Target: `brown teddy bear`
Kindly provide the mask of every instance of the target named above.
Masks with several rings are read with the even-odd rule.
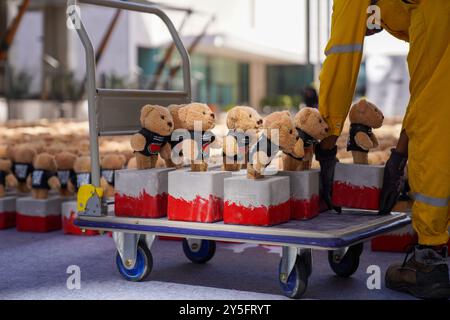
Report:
[[[82,185],[91,184],[92,181],[91,176],[91,160],[90,156],[84,155],[85,156],[80,156],[75,160],[74,165],[75,177],[73,180],[69,180],[67,185],[68,189],[71,193],[76,193]]]
[[[141,110],[140,120],[142,128],[139,132],[132,136],[130,143],[133,150],[135,151],[137,166],[139,170],[155,168],[158,160],[158,155],[159,153],[164,160],[170,159],[171,148],[169,143],[174,126],[172,116],[168,109],[164,107],[155,105],[146,105]]]
[[[15,177],[11,172],[12,164],[11,160],[2,158],[0,158],[0,198],[4,197],[6,193],[6,189],[7,187],[11,187],[13,188],[17,186],[17,181]]]
[[[250,146],[256,142],[258,130],[262,128],[263,121],[262,118],[255,109],[247,106],[236,106],[227,113],[227,118],[226,122],[229,130],[228,134],[223,139],[223,170],[228,171],[237,171],[242,168],[246,168],[248,161]]]
[[[74,153],[67,151],[63,151],[55,155],[55,159],[57,166],[57,175],[60,182],[60,187],[59,192],[61,196],[66,197],[74,194],[68,190],[68,184],[70,180],[74,181],[75,177],[76,177],[74,169],[74,164],[77,157]]]
[[[101,186],[104,191],[104,196],[108,198],[114,197],[114,186],[115,182],[114,178],[116,170],[120,170],[123,169],[126,163],[126,157],[121,154],[106,154],[101,160],[100,167],[101,165]]]
[[[368,164],[368,151],[371,149],[377,148],[379,144],[375,135],[372,131],[372,129],[376,129],[382,126],[384,118],[383,113],[373,104],[363,99],[351,107],[349,115],[349,119],[351,123],[348,142],[347,145],[347,151],[352,151],[353,161],[356,164]]]
[[[263,178],[263,171],[275,157],[278,150],[280,150],[287,154],[299,159],[304,156],[303,143],[299,137],[292,118],[288,111],[279,111],[268,115],[264,120],[263,129],[257,142],[251,149],[249,155],[249,162],[247,165],[247,177],[251,179],[258,179]]]
[[[210,130],[214,128],[215,124],[215,115],[208,106],[208,105],[200,103],[190,103],[178,109],[178,115],[182,129],[179,129],[175,131],[172,137],[175,141],[180,141],[174,146],[178,148],[180,143],[182,155],[191,163],[191,171],[207,171],[208,167],[207,161],[209,158],[209,150],[211,146],[215,145],[217,139],[213,133]],[[177,159],[177,165],[179,165],[182,159]]]
[[[33,163],[37,153],[36,153],[35,149],[27,145],[20,145],[14,149],[13,160],[14,160],[13,167],[13,172],[17,180],[17,188],[18,192],[22,193],[26,193],[30,192],[30,188],[27,185],[27,179],[33,171]]]
[[[299,171],[310,170],[315,146],[318,142],[328,136],[329,127],[317,109],[305,107],[296,114],[294,118],[294,123],[298,134],[303,143],[304,155],[302,159],[298,159],[285,153],[282,157],[283,169],[289,171]]]
[[[32,174],[28,176],[27,181],[27,185],[31,190],[33,199],[48,199],[48,194],[50,189],[56,190],[60,188],[60,183],[56,174],[57,168],[56,162],[54,156],[48,153],[40,153],[35,159],[33,164],[34,168]]]

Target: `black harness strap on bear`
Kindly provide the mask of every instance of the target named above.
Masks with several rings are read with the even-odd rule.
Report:
[[[50,189],[50,185],[48,184],[48,180],[52,177],[56,175],[54,172],[52,172],[45,170],[37,169],[32,172],[32,188],[37,189]]]
[[[15,162],[14,164],[13,162],[14,174],[19,182],[24,183],[25,183],[28,176],[29,175],[33,172],[33,168],[32,164],[27,163],[23,163]]]
[[[305,148],[313,146],[317,144],[319,142],[300,128],[296,128],[297,131],[300,139],[302,139],[303,143]]]
[[[1,185],[5,186],[6,184],[6,177],[7,173],[4,171],[0,171],[0,185]]]
[[[107,169],[102,169],[101,171],[101,175],[107,182],[109,184],[112,186],[116,185],[115,184],[115,171],[117,170]]]
[[[347,144],[347,151],[357,151],[361,152],[368,153],[368,150],[364,150],[364,149],[357,145],[355,138],[358,132],[362,132],[366,134],[370,137],[372,137],[373,133],[372,132],[372,128],[368,126],[360,124],[351,124],[350,129],[349,136]]]
[[[231,158],[226,156],[225,152],[223,152],[223,156],[234,160],[232,161],[237,162],[244,161],[246,153],[248,152],[250,143],[250,137],[243,132],[238,131],[234,130],[229,130],[228,134],[227,135],[235,138],[238,146],[238,153]]]
[[[76,178],[76,175],[74,171],[72,170],[58,170],[57,173],[58,178],[62,189],[66,189],[69,181],[70,181],[74,182],[74,178]]]
[[[146,141],[145,147],[142,151],[138,151],[143,155],[148,157],[150,156],[159,154],[159,153],[164,145],[170,141],[170,136],[162,136],[149,130],[145,128],[141,128],[139,132],[139,133],[143,135]]]

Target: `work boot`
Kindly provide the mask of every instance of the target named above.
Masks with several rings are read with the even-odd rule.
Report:
[[[391,265],[386,272],[385,281],[387,287],[393,290],[405,292],[409,293],[418,298],[425,299],[449,299],[450,295],[450,291],[449,274],[447,262],[447,246],[433,247],[417,245],[407,254],[403,263]],[[408,255],[414,250],[413,256],[407,261]]]

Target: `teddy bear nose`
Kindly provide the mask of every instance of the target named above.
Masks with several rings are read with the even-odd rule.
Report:
[[[257,121],[257,124],[260,125],[263,123],[263,120],[261,119]]]
[[[173,126],[173,123],[172,122],[168,122],[168,126],[171,127]]]

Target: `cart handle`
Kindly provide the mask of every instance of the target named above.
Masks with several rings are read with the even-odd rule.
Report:
[[[88,111],[89,124],[90,128],[89,133],[90,144],[91,162],[92,182],[96,187],[100,187],[100,169],[98,135],[97,112],[96,103],[97,89],[96,85],[95,56],[95,51],[89,36],[79,15],[76,9],[71,12],[67,12],[74,26],[77,26],[76,30],[79,36],[85,50],[86,60],[87,89]],[[77,0],[82,3],[145,13],[156,15],[161,19],[168,29],[182,60],[183,78],[183,85],[187,100],[191,100],[190,60],[189,55],[180,38],[173,24],[167,15],[161,9],[156,6],[147,4],[141,4],[130,2],[125,2],[114,0]],[[149,90],[140,90],[143,92],[153,92]]]

